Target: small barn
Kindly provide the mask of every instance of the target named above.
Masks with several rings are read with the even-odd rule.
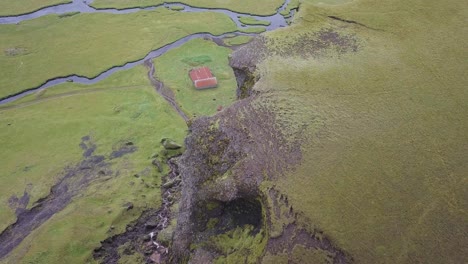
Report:
[[[192,81],[196,89],[200,89],[213,88],[217,87],[217,79],[213,75],[208,67],[198,67],[200,68],[195,68],[191,70],[190,70],[189,74]]]

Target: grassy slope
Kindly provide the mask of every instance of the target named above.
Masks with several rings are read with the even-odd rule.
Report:
[[[57,16],[47,16],[24,22],[18,25],[0,25],[0,51],[0,98],[30,88],[38,86],[46,80],[54,77],[75,74],[92,77],[115,65],[121,65],[129,61],[134,61],[143,57],[150,51],[158,48],[190,34],[198,32],[210,32],[214,34],[220,34],[236,30],[236,24],[225,15],[214,13],[181,13],[160,8],[154,11],[144,11],[136,13],[123,15],[100,14],[81,14],[61,19]],[[17,48],[20,52],[14,56],[8,56],[4,51]]]
[[[173,2],[178,3],[183,3],[192,6],[210,8],[223,8],[238,12],[262,15],[271,15],[277,12],[275,11],[285,2],[282,0],[261,0],[257,1],[243,0],[227,0],[223,1],[201,0],[178,0],[174,1],[150,0],[118,0],[120,1],[112,0],[95,0],[91,5],[97,8],[110,8],[108,7],[124,9],[122,8],[152,6],[161,4],[165,2],[169,3]]]
[[[174,91],[177,102],[181,105],[182,109],[191,116],[211,115],[216,113],[217,107],[221,106],[225,107],[231,104],[236,98],[236,91],[237,83],[232,68],[229,67],[228,61],[228,57],[231,51],[230,49],[218,46],[213,42],[200,39],[195,39],[185,44],[179,48],[173,50],[155,59],[156,77]],[[195,90],[188,74],[191,68],[202,66],[209,66],[213,73],[218,80],[218,87],[213,89]]]
[[[226,45],[231,46],[240,45],[245,44],[251,41],[253,37],[251,36],[234,36],[236,37],[226,38],[223,40]]]
[[[462,263],[468,257],[464,246],[467,242],[466,226],[468,193],[466,187],[468,127],[467,112],[467,54],[463,47],[466,37],[463,21],[467,11],[463,1],[382,1],[362,0],[342,6],[315,8],[305,2],[297,19],[299,25],[269,34],[277,43],[291,41],[290,35],[334,24],[341,26],[346,24],[325,19],[320,13],[357,21],[378,30],[371,30],[361,26],[349,25],[348,31],[354,32],[362,40],[359,52],[338,58],[333,55],[316,59],[302,59],[272,58],[261,65],[263,78],[256,88],[275,92],[279,103],[294,106],[294,122],[309,126],[307,143],[303,143],[303,163],[293,172],[279,180],[279,188],[286,194],[295,210],[303,213],[317,228],[321,229],[359,263]],[[281,113],[282,105],[277,103],[271,107]]]
[[[71,0],[24,0],[20,1],[0,0],[0,16],[9,16],[28,13],[32,12],[45,7],[65,3],[71,3]]]
[[[239,20],[242,24],[247,25],[258,25],[268,26],[272,23],[271,22],[263,20],[258,20],[254,18],[245,16],[241,16]]]
[[[146,168],[150,168],[150,175],[142,177],[149,186],[159,186],[161,176],[151,164],[150,156],[160,148],[159,140],[164,137],[170,137],[181,143],[186,132],[185,123],[165,101],[156,94],[146,78],[146,70],[142,65],[131,70],[124,71],[112,76],[93,93],[85,93],[97,87],[83,87],[83,93],[67,95],[36,103],[29,106],[0,111],[0,123],[6,127],[0,131],[2,150],[0,156],[2,161],[1,186],[0,229],[4,228],[14,220],[14,214],[6,202],[11,195],[21,196],[24,190],[28,190],[31,196],[31,203],[48,194],[50,188],[58,179],[60,173],[67,165],[72,166],[80,160],[82,151],[79,146],[82,137],[89,134],[97,145],[97,154],[108,155],[120,140],[131,140],[139,148],[137,152],[111,161],[113,172],[121,172],[107,180],[97,180],[68,206],[35,231],[15,250],[9,261],[17,263],[22,262],[37,261],[41,263],[56,263],[66,261],[83,263],[90,255],[93,248],[108,235],[110,225],[116,226],[115,232],[121,232],[126,223],[138,216],[149,200],[152,206],[157,206],[160,198],[159,188],[146,188],[141,179],[133,178],[134,174],[139,173]],[[133,202],[135,209],[128,211],[122,206],[127,202]],[[131,85],[121,89],[113,89],[115,80],[120,80],[119,85]],[[62,85],[76,88],[75,83]]]

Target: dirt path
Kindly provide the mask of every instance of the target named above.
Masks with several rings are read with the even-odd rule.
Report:
[[[148,78],[158,94],[160,94],[177,112],[187,123],[190,120],[180,107],[175,100],[175,98],[174,94],[169,88],[165,87],[163,83],[157,80],[154,76],[155,70],[154,64],[151,60],[147,60],[143,63],[148,69],[148,75],[147,73]]]

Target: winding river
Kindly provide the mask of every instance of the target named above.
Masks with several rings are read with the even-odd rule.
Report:
[[[267,31],[273,30],[287,25],[286,19],[279,13],[289,4],[290,0],[286,0],[284,4],[278,9],[276,14],[269,16],[257,16],[248,14],[240,13],[225,9],[213,8],[199,8],[179,3],[164,4],[155,6],[142,8],[116,9],[96,9],[88,5],[93,1],[87,0],[74,0],[70,3],[47,7],[31,13],[17,16],[0,17],[0,24],[16,24],[43,16],[53,14],[61,14],[74,12],[87,13],[100,13],[123,14],[138,12],[142,10],[153,10],[157,8],[169,8],[173,6],[183,6],[185,9],[179,12],[216,12],[224,14],[228,16],[236,23],[239,28],[247,28],[252,26],[243,25],[238,19],[242,16],[246,16],[260,20],[269,21],[271,24],[265,27]],[[229,35],[257,35],[253,33],[250,34],[237,32],[216,36],[206,33],[198,33],[187,36],[148,53],[144,58],[118,66],[113,67],[92,78],[77,75],[61,76],[46,81],[40,86],[31,88],[25,91],[0,99],[0,105],[14,101],[39,90],[44,89],[67,82],[74,82],[84,84],[94,84],[108,77],[118,71],[129,69],[141,64],[148,60],[154,59],[171,50],[178,47],[191,40],[197,38],[212,38],[221,39]]]
[[[154,65],[151,60],[195,38],[202,38],[211,39],[218,44],[229,35],[257,35],[237,32],[216,36],[206,33],[198,33],[190,35],[150,52],[143,58],[139,60],[112,67],[93,78],[75,75],[57,77],[47,81],[38,87],[33,88],[0,100],[0,105],[8,103],[40,90],[67,82],[73,82],[85,84],[94,84],[108,77],[117,71],[129,69],[144,63],[148,70],[148,77],[155,89],[181,116],[187,122],[189,119],[174,100],[173,95],[170,91],[164,91],[163,84],[156,80],[154,76]],[[265,20],[271,23],[265,30],[273,30],[287,25],[285,18],[279,14],[287,5],[290,0],[286,0],[284,4],[279,8],[276,14],[269,16],[257,16],[239,13],[224,9],[215,9],[197,8],[182,4],[167,4],[146,8],[134,8],[122,10],[112,9],[95,9],[89,6],[90,0],[73,0],[73,3],[47,7],[29,14],[7,17],[0,17],[0,24],[13,24],[51,14],[61,14],[73,12],[90,13],[95,13],[99,12],[117,14],[123,14],[141,11],[174,6],[184,6],[183,12],[219,12],[228,16],[240,27],[246,27],[239,20],[239,16],[248,16],[260,20]],[[41,206],[35,207],[21,214],[16,222],[1,233],[0,240],[5,245],[0,251],[0,259],[8,254],[33,230],[66,205],[69,200],[79,188],[71,189],[66,177],[52,188],[52,195],[40,202]],[[171,190],[167,189],[163,195],[163,206],[158,215],[158,222],[163,222],[162,227],[167,226],[170,201]],[[69,194],[64,196],[57,195],[62,188]],[[175,177],[177,169],[171,165],[171,175]],[[167,250],[156,242],[152,242],[161,250]],[[78,184],[87,185],[86,180],[80,180]],[[87,162],[92,162],[95,157],[91,156]],[[133,235],[139,235],[147,229],[137,233],[135,231]],[[121,237],[122,241],[126,241],[127,235]],[[74,176],[73,172],[68,176]]]

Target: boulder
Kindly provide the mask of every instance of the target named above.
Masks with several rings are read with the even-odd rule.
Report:
[[[172,150],[180,149],[182,146],[178,144],[174,141],[170,139],[166,138],[163,138],[161,142],[165,149]]]
[[[160,171],[160,173],[163,172],[163,168],[161,163],[160,163],[158,159],[154,159],[152,162],[153,165],[157,167],[159,173]]]

